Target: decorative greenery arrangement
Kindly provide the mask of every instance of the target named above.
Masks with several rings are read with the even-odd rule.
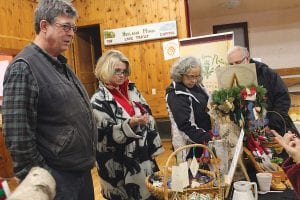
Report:
[[[229,89],[221,89],[217,90],[212,93],[211,113],[218,123],[223,123],[225,118],[225,122],[231,121],[244,129],[245,133],[244,144],[252,154],[257,165],[261,166],[261,169],[268,172],[277,171],[277,170],[272,163],[281,163],[282,160],[275,157],[272,158],[274,152],[278,154],[282,151],[282,147],[275,142],[272,134],[265,133],[264,127],[267,123],[266,116],[267,111],[266,108],[266,89],[261,86],[250,85],[246,87],[239,86],[235,86]]]
[[[229,116],[232,121],[241,127],[244,127],[246,131],[249,128],[253,129],[260,127],[258,126],[263,126],[264,121],[264,117],[266,113],[266,97],[265,99],[266,90],[264,87],[260,86],[251,85],[246,87],[240,86],[236,86],[229,89],[221,89],[217,90],[212,93],[212,99],[211,106],[213,115],[220,118],[224,117]]]

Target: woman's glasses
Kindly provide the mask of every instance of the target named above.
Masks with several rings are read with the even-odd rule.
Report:
[[[197,80],[197,81],[201,79],[201,75],[196,76],[192,75],[184,74],[182,75],[184,76],[189,80]]]
[[[121,75],[128,76],[129,74],[129,72],[126,68],[125,70],[119,69],[115,69],[114,71],[114,75]]]

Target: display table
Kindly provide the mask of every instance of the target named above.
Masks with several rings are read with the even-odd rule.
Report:
[[[277,193],[275,193],[259,194],[258,196],[258,200],[297,200],[297,198],[295,192],[292,190],[288,189],[284,191],[279,193],[275,192]]]
[[[269,193],[265,194],[258,194],[258,200],[298,200],[294,191],[290,189],[287,189],[282,192]],[[250,177],[250,180],[257,183],[257,187],[259,188],[256,177],[256,172],[254,167],[251,163],[247,163],[246,161],[246,165],[249,177]],[[229,195],[227,199],[227,200],[231,200],[233,195],[233,186],[232,188],[231,186]]]
[[[271,193],[263,194],[258,194],[258,200],[297,200],[297,199],[296,195],[294,191],[289,189],[284,190],[286,191],[280,192]],[[229,195],[227,199],[227,200],[231,200],[233,195],[233,187],[231,187]]]

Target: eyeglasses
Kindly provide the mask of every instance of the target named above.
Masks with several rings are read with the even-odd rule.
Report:
[[[125,70],[119,69],[115,69],[114,71],[114,75],[121,75],[128,76],[129,74],[129,72],[126,68]]]
[[[197,80],[197,81],[201,79],[201,75],[196,76],[192,75],[183,74],[183,76],[184,76],[189,80]]]
[[[240,60],[235,62],[229,63],[230,65],[241,64],[242,64],[247,57],[246,55],[244,58]]]
[[[62,28],[65,32],[68,32],[72,29],[74,33],[77,31],[77,26],[75,25],[71,25],[67,23],[64,24],[56,22],[55,24]]]

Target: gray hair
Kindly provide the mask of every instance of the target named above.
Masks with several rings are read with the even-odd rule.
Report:
[[[76,10],[70,2],[65,0],[40,0],[35,10],[34,23],[35,31],[38,35],[40,31],[40,22],[41,20],[45,20],[51,24],[55,22],[56,17],[63,15],[71,18],[75,18],[79,16],[78,15]]]
[[[174,63],[170,71],[170,75],[172,80],[176,82],[181,82],[182,80],[182,76],[187,73],[187,71],[191,69],[192,68],[199,68],[202,75],[202,69],[200,59],[191,56],[189,57],[183,57],[179,59],[176,63]],[[202,79],[200,79],[199,82],[200,84],[202,81]]]
[[[228,50],[227,55],[228,56],[234,52],[239,51],[241,52],[242,57],[249,57],[249,52],[247,48],[246,47],[238,46],[234,46]]]

